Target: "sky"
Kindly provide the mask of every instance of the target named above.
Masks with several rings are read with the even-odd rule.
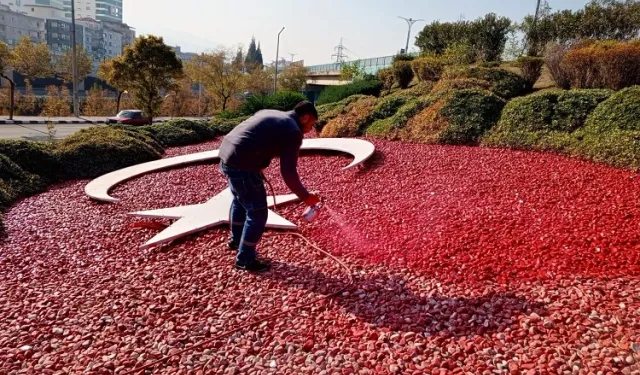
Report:
[[[280,36],[279,57],[289,60],[303,60],[308,65],[329,63],[336,60],[332,56],[342,37],[348,60],[393,55],[406,45],[408,24],[397,16],[426,20],[412,25],[409,50],[415,49],[415,37],[426,24],[436,20],[444,21],[454,21],[461,18],[471,20],[492,12],[519,22],[524,16],[535,12],[536,0],[323,0],[309,1],[277,0],[268,1],[260,0],[124,0],[124,22],[136,29],[137,35],[152,34],[164,37],[165,43],[174,46],[178,45],[186,52],[207,52],[219,47],[235,48],[241,44],[246,51],[253,35],[260,42],[265,63],[275,61],[278,32],[285,27]],[[582,8],[589,0],[548,0],[553,10]]]

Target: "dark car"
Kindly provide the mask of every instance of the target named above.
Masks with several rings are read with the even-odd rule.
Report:
[[[138,125],[144,125],[151,124],[151,119],[149,118],[143,117],[141,110],[121,110],[115,117],[111,117],[107,119],[107,124],[113,124]]]

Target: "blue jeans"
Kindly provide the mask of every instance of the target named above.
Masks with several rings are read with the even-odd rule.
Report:
[[[234,197],[231,207],[230,213],[231,241],[240,248],[236,259],[238,264],[247,265],[256,260],[256,248],[264,232],[268,216],[267,195],[261,173],[235,169],[221,162],[220,169],[226,175],[230,189]]]

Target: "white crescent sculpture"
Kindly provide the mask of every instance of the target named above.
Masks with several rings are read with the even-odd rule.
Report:
[[[170,225],[140,247],[143,249],[170,242],[178,238],[229,222],[229,211],[232,203],[233,197],[228,188],[202,204],[191,205],[128,213],[132,216],[177,220]],[[182,165],[209,160],[213,160],[219,157],[218,150],[209,151],[163,159],[140,164],[109,173],[95,179],[85,186],[85,193],[93,199],[106,202],[116,202],[119,200],[108,195],[108,191],[116,185],[134,177],[151,172]],[[369,158],[375,151],[374,145],[364,140],[344,138],[317,138],[304,140],[301,149],[306,150],[312,149],[338,151],[354,155],[354,159],[344,170],[360,164]],[[296,229],[297,226],[269,209],[266,227],[282,229]],[[291,195],[267,197],[268,207],[297,200],[297,196]]]
[[[85,186],[85,192],[90,198],[100,201],[114,203],[119,201],[119,199],[111,197],[108,193],[113,187],[125,181],[138,176],[152,172],[177,166],[210,160],[214,160],[218,158],[218,150],[209,151],[180,156],[153,161],[136,165],[115,171],[104,175],[93,180]],[[353,167],[362,163],[372,156],[375,150],[375,146],[370,142],[358,139],[348,138],[314,138],[312,139],[305,139],[302,144],[301,150],[326,150],[344,152],[354,156],[354,160],[347,166],[342,170]]]

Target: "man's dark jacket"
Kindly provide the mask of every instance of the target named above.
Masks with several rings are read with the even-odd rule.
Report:
[[[219,157],[228,166],[236,169],[259,172],[269,166],[271,161],[275,157],[279,157],[282,176],[289,189],[301,199],[305,201],[309,194],[302,184],[297,171],[297,163],[299,150],[303,140],[303,135],[299,118],[293,111],[285,112],[274,110],[262,110],[257,113],[237,126],[228,134],[224,138],[219,150]]]

